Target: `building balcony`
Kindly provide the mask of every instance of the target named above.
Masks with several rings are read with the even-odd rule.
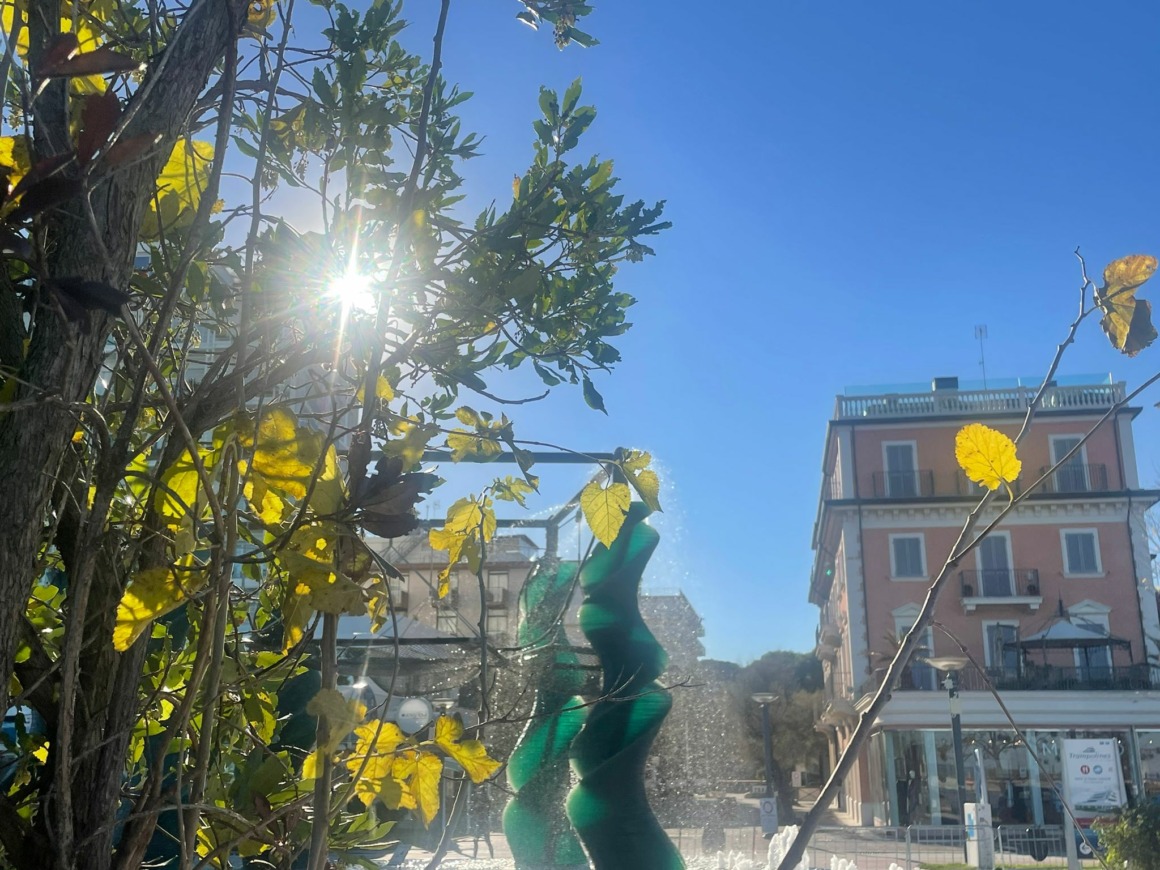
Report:
[[[1038,665],[1029,663],[1022,670],[1014,668],[986,668],[986,678],[976,669],[968,669],[958,675],[959,690],[964,691],[990,691],[987,681],[998,691],[1131,691],[1160,689],[1160,667],[1143,663],[1120,666],[1082,666]],[[905,670],[899,682],[898,691],[928,691],[947,692],[938,675],[929,665],[916,664]],[[885,669],[878,669],[866,691],[872,691],[885,675]]]
[[[840,646],[842,638],[841,630],[838,625],[824,618],[816,630],[816,642],[819,647],[825,646],[835,649]]]
[[[962,601],[965,610],[970,613],[981,606],[1026,606],[1031,610],[1038,610],[1042,603],[1042,597],[1038,571],[1034,569],[985,569],[981,570],[964,570],[959,572],[960,586]]]
[[[434,605],[438,608],[445,608],[449,609],[457,606],[459,602],[459,593],[457,589],[450,589],[446,595],[440,598],[436,590],[431,591],[431,599]]]
[[[1073,494],[1109,492],[1107,469],[1104,464],[1070,464],[1059,468],[1045,480],[1038,492],[1056,494]],[[1050,467],[1041,467],[1039,473],[1041,477]]]

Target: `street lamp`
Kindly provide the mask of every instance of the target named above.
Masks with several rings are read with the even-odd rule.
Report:
[[[926,663],[946,675],[943,684],[948,692],[950,710],[958,796],[960,815],[960,824],[966,825],[965,814],[966,795],[965,780],[965,771],[961,723],[961,700],[959,694],[959,674],[970,664],[970,660],[964,657],[945,656],[925,658]]]
[[[778,700],[778,695],[771,693],[753,693],[750,698],[761,707],[763,728],[765,773],[765,797],[775,797],[774,789],[771,720],[770,705]]]

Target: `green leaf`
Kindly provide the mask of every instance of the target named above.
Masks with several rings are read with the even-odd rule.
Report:
[[[576,78],[566,91],[565,94],[562,107],[562,114],[566,117],[570,114],[575,107],[581,95],[582,87],[582,82],[581,78]]]
[[[539,98],[539,106],[547,121],[553,124],[559,123],[559,106],[556,92],[541,86]]]
[[[583,381],[583,394],[586,403],[592,408],[607,414],[602,396],[597,390],[588,376],[584,374]]]

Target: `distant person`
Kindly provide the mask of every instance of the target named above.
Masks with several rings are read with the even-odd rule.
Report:
[[[491,827],[491,808],[490,787],[486,784],[471,787],[468,808],[468,827],[473,840],[473,858],[478,858],[479,842],[481,838],[486,842],[489,854],[489,858],[494,859],[494,848],[490,837]]]

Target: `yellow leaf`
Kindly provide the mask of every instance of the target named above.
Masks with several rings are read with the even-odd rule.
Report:
[[[400,744],[404,742],[406,738],[397,724],[378,720],[371,720],[357,727],[354,732],[357,739],[354,757],[348,762],[348,766],[353,771],[357,769],[353,762],[357,759],[369,756],[385,756],[392,755]]]
[[[1149,255],[1131,255],[1110,263],[1104,270],[1104,286],[1095,292],[1095,302],[1104,314],[1100,324],[1114,347],[1129,356],[1133,356],[1156,340],[1157,332],[1151,321],[1151,310],[1149,301],[1135,299],[1135,290],[1149,279],[1157,269],[1157,259]]]
[[[239,439],[243,447],[254,447],[252,471],[263,476],[268,485],[301,499],[306,493],[306,484],[312,473],[317,453],[310,457],[310,448],[315,447],[313,439],[301,439],[295,415],[284,407],[279,406],[264,410],[258,423],[256,435],[243,430]]]
[[[1134,289],[1146,282],[1156,271],[1158,262],[1156,257],[1149,255],[1130,255],[1112,262],[1104,269],[1104,279],[1105,285],[1103,292],[1110,295],[1114,295],[1122,291]]]
[[[384,376],[379,374],[376,384],[376,394],[378,398],[384,401],[389,401],[393,399],[395,394],[392,386],[389,380]],[[365,387],[360,386],[356,393],[356,397],[359,402],[363,401],[365,394]]]
[[[158,488],[154,507],[162,516],[172,520],[167,524],[172,528],[178,526],[186,518],[199,518],[207,502],[201,487],[201,483],[191,453],[186,449],[179,458],[161,474],[162,487]],[[199,455],[207,473],[212,473],[217,457],[215,451],[199,450]]]
[[[610,483],[607,488],[602,487],[598,481],[592,481],[581,491],[580,504],[583,513],[595,537],[608,548],[614,541],[622,526],[631,502],[631,493],[627,484],[618,482]]]
[[[325,721],[327,728],[327,741],[319,746],[319,750],[328,753],[334,753],[342,742],[366,716],[366,706],[356,700],[348,700],[339,691],[332,689],[321,689],[307,705],[306,712],[311,715],[319,717]]]
[[[352,776],[357,776],[356,792],[364,804],[369,805],[377,797],[390,809],[398,808],[401,797],[401,787],[393,777],[395,749],[406,739],[395,723],[372,720],[355,729],[357,743],[354,753],[345,763]]]
[[[285,517],[287,512],[287,507],[285,502],[269,489],[263,476],[250,476],[244,487],[244,494],[252,509],[265,525],[279,525]],[[239,463],[242,475],[245,474],[244,463]]]
[[[470,433],[465,430],[457,429],[448,434],[446,438],[447,445],[452,455],[452,461],[457,462],[470,458],[474,458],[484,461],[493,459],[502,453],[502,447],[498,439]]]
[[[438,427],[428,424],[421,424],[416,418],[412,417],[404,420],[399,420],[392,424],[391,433],[396,437],[385,442],[383,449],[387,455],[399,457],[402,461],[404,470],[409,470],[420,462],[424,451],[433,437],[438,433]]]
[[[486,749],[482,742],[474,739],[462,740],[464,729],[461,721],[456,717],[441,716],[436,722],[435,743],[460,764],[473,782],[480,783],[492,776],[500,767],[501,763],[489,757]]]
[[[439,810],[439,788],[443,765],[442,759],[432,753],[420,753],[416,761],[414,775],[409,785],[424,824],[428,826]]]
[[[304,760],[301,772],[301,778],[304,780],[313,780],[318,778],[322,771],[323,763],[325,756],[321,750],[317,750],[313,752]]]
[[[465,532],[478,531],[484,542],[490,541],[494,536],[497,527],[491,499],[462,498],[456,501],[448,510],[445,528],[452,531]]]
[[[209,179],[209,172],[214,156],[213,144],[206,142],[181,139],[176,142],[170,155],[156,181],[155,194],[149,201],[151,212],[145,219],[141,232],[146,239],[159,237],[165,229],[180,225],[192,220]]]
[[[263,30],[267,28],[274,22],[276,15],[274,0],[251,0],[248,7],[247,22],[252,27]]]
[[[955,450],[957,461],[969,479],[992,490],[997,489],[1001,483],[1011,484],[1019,477],[1022,462],[1017,458],[1015,444],[1007,435],[978,423],[963,427],[956,435]]]
[[[118,605],[113,637],[113,645],[116,650],[124,652],[135,642],[153,620],[177,608],[192,594],[202,587],[207,579],[201,571],[185,572],[176,572],[172,569],[163,567],[143,570],[132,577]]]

